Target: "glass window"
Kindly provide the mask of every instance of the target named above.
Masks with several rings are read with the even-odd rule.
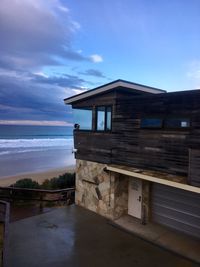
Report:
[[[111,130],[112,120],[112,107],[108,106],[99,106],[101,107],[97,107],[96,112],[96,130],[99,131],[109,131]]]
[[[177,118],[169,118],[165,120],[164,125],[167,128],[185,128],[190,127],[190,121],[189,119]]]
[[[104,131],[105,129],[105,107],[97,107],[97,130],[100,131]]]
[[[162,119],[158,118],[143,118],[141,121],[141,128],[161,128],[162,126]]]
[[[92,108],[85,108],[81,109],[73,109],[74,123],[79,125],[79,129],[82,130],[92,130]]]
[[[109,131],[111,130],[111,126],[112,120],[111,122],[112,116],[112,108],[111,107],[107,107],[107,111],[106,126],[106,130]]]

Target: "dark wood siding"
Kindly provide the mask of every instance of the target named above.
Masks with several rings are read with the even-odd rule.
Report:
[[[75,102],[72,106],[73,108],[77,108],[86,107],[99,105],[97,106],[106,105],[114,104],[116,100],[116,92],[114,91],[93,97],[91,97],[87,99],[81,101]]]
[[[75,142],[75,146],[78,150],[76,157],[80,159],[90,160],[105,163],[112,163],[167,172],[166,173],[188,175],[189,155],[189,149],[193,147],[200,149],[200,90],[194,91],[170,93],[165,93],[156,95],[142,94],[134,94],[124,93],[117,89],[116,91],[96,97],[92,97],[84,101],[74,104],[73,107],[77,107],[94,105],[113,105],[112,133],[103,133],[74,131]],[[190,128],[168,129],[164,128],[156,129],[140,129],[140,122],[143,117],[168,118],[188,118],[191,122]]]
[[[200,150],[198,149],[190,149],[189,154],[189,183],[192,185],[200,187]]]

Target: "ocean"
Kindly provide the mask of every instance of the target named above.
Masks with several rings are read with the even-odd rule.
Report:
[[[73,128],[64,126],[30,126],[0,125],[0,178],[10,176],[28,173],[44,171],[68,167],[75,164],[74,155],[72,154],[73,144]]]

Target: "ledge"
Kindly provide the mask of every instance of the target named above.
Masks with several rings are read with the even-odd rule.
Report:
[[[178,176],[174,178],[177,178],[178,182],[176,181],[172,181],[168,178],[170,177],[166,175],[166,177],[164,178],[159,177],[159,173],[158,176],[158,177],[150,175],[147,174],[147,171],[144,171],[132,168],[132,171],[130,167],[121,166],[111,165],[107,165],[106,168],[107,172],[108,171],[114,172],[126,175],[132,177],[137,178],[148,181],[161,184],[188,191],[200,194],[200,188],[192,186],[182,182],[183,179],[180,178],[183,178]]]

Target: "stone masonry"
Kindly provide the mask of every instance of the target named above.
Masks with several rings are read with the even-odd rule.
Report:
[[[75,200],[76,204],[86,208],[99,214],[110,219],[115,219],[126,213],[127,213],[128,199],[128,177],[123,176],[118,174],[105,171],[104,169],[107,165],[94,162],[82,160],[76,160],[76,195]]]

